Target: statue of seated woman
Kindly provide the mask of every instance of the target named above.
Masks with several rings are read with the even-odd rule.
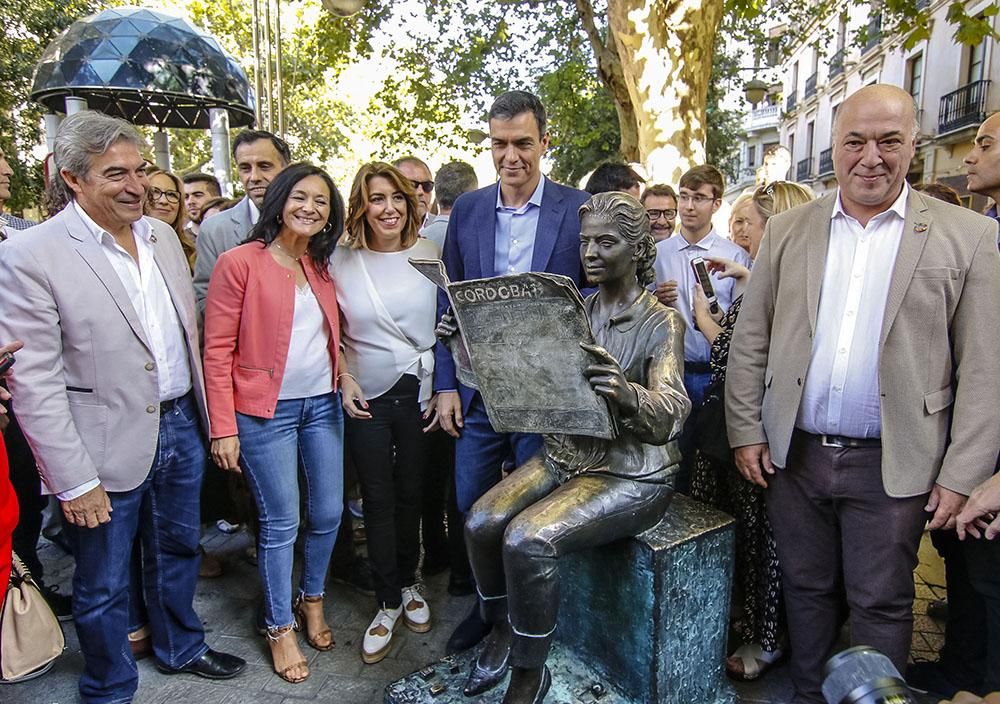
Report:
[[[492,627],[463,691],[471,698],[497,685],[512,667],[511,679],[503,704],[542,702],[552,681],[545,664],[556,627],[560,584],[559,557],[641,533],[661,520],[671,498],[680,455],[673,439],[679,434],[691,407],[683,386],[683,321],[677,312],[660,304],[646,288],[653,281],[655,252],[649,219],[642,205],[629,195],[618,192],[597,194],[580,208],[582,261],[588,278],[599,289],[584,301],[596,344],[580,344],[594,358],[585,375],[594,391],[607,400],[619,432],[614,440],[562,434],[545,435],[544,451],[521,466],[483,495],[467,515],[466,532],[469,555],[480,594],[484,619]]]

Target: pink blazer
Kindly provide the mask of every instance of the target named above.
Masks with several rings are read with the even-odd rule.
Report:
[[[212,439],[237,435],[236,412],[266,418],[273,418],[286,364],[292,328],[295,296],[295,275],[275,261],[269,251],[258,242],[250,242],[229,250],[220,256],[211,275],[206,302],[204,329],[204,360],[208,407]],[[334,389],[337,385],[340,331],[339,312],[333,280],[322,278],[310,259],[303,257],[302,262],[306,277],[328,322],[331,334],[329,347],[334,373]]]

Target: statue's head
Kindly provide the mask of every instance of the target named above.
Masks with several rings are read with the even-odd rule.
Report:
[[[608,283],[627,276],[635,277],[641,286],[645,287],[654,282],[655,242],[651,233],[650,221],[645,208],[638,200],[623,192],[605,192],[593,196],[578,210],[581,226],[581,259],[590,282],[595,284]]]

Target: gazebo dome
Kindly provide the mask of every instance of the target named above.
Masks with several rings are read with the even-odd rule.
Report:
[[[180,128],[210,128],[209,108],[227,109],[231,127],[249,126],[254,122],[254,98],[246,75],[233,58],[226,54],[216,40],[184,19],[142,8],[117,7],[77,21],[56,38],[45,50],[35,71],[31,97],[55,112],[63,111],[65,98],[69,96],[85,98],[91,108],[138,124]]]

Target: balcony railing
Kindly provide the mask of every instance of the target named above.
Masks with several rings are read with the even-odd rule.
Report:
[[[745,115],[744,126],[747,131],[775,128],[780,124],[780,106],[776,105],[769,105],[760,108],[754,109]]]
[[[796,109],[797,105],[797,93],[794,91],[787,95],[786,99],[785,108],[785,112],[790,113]]]
[[[820,75],[815,73],[806,79],[806,87],[805,91],[802,95],[803,98],[810,98],[816,95],[816,78]]]
[[[801,160],[797,163],[796,174],[796,181],[801,182],[811,180],[812,176],[812,165],[813,159],[810,157]]]
[[[882,15],[879,13],[872,16],[865,29],[865,39],[863,47],[863,52],[867,52],[875,47],[881,42],[882,34]]]
[[[846,47],[840,49],[831,56],[829,64],[829,79],[832,80],[836,77],[844,72],[844,67],[846,56]]]
[[[829,148],[820,152],[819,160],[818,175],[822,176],[828,174],[833,173],[834,170],[832,158],[832,148]]]
[[[986,117],[986,108],[987,96],[990,80],[980,80],[968,84],[956,90],[941,97],[939,107],[938,130],[939,134],[951,132],[963,127],[980,124]]]

